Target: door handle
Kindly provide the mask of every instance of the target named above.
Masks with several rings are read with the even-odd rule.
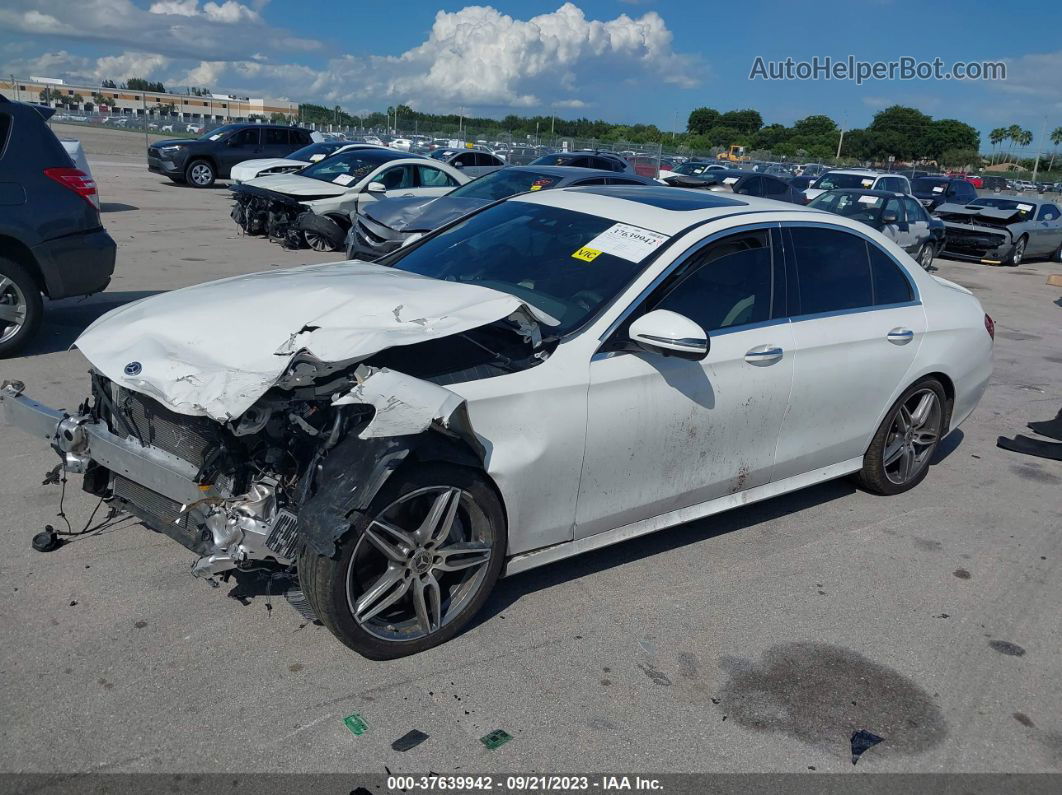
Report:
[[[745,355],[745,361],[750,364],[757,366],[764,366],[772,364],[782,359],[784,354],[783,349],[773,344],[765,344],[750,349]]]
[[[896,345],[904,345],[910,342],[914,336],[914,332],[909,329],[898,327],[889,331],[887,335],[888,341]]]
[[[412,193],[406,193],[401,195],[404,197],[414,197],[414,194]]]

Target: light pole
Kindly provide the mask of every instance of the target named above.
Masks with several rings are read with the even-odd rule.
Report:
[[[1037,152],[1032,175],[1032,182],[1035,183],[1038,172],[1038,167],[1040,156],[1040,143],[1038,142],[1037,147]],[[1046,114],[1044,114],[1039,141],[1042,142],[1046,133]]]

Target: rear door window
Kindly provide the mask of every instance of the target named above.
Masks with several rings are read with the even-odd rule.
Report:
[[[267,145],[289,145],[289,137],[286,130],[275,128],[266,128],[264,131],[265,135],[265,139],[264,143]]]
[[[878,306],[903,303],[913,300],[913,291],[910,283],[898,264],[883,251],[876,246],[864,241],[867,246],[871,268],[874,305]]]
[[[796,274],[795,307],[790,308],[795,315],[805,315],[837,312],[873,306],[873,288],[866,245],[863,238],[844,231],[822,228],[793,226],[789,231]]]

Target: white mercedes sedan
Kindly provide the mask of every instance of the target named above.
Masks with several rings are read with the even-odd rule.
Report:
[[[498,578],[838,477],[854,475],[867,490],[898,496],[924,479],[940,441],[974,410],[990,377],[994,325],[969,290],[924,272],[905,252],[873,229],[844,217],[766,200],[662,187],[599,186],[524,193],[471,213],[373,263],[351,261],[264,272],[165,293],[116,309],[87,329],[75,344],[91,363],[91,396],[76,414],[50,409],[30,399],[17,381],[0,389],[7,420],[51,442],[68,471],[85,472],[84,487],[196,552],[193,574],[209,579],[233,569],[295,566],[311,610],[341,641],[368,658],[387,659],[422,651],[454,637],[486,602]]]

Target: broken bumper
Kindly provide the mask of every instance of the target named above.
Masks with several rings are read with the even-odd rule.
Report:
[[[264,481],[252,483],[248,493],[235,498],[213,484],[201,482],[196,465],[162,449],[111,433],[106,424],[87,414],[74,415],[42,405],[23,394],[23,384],[17,383],[0,386],[0,410],[6,423],[48,442],[61,457],[66,472],[92,473],[93,493],[114,498],[115,502],[150,527],[177,541],[200,556],[193,566],[192,573],[205,578],[249,562],[266,560],[285,565],[294,561],[298,518],[288,510],[277,510],[274,483]]]
[[[192,464],[161,449],[114,435],[104,423],[95,421],[89,416],[71,415],[64,411],[50,408],[24,395],[20,384],[6,384],[0,391],[0,406],[5,422],[49,443],[62,459],[67,471],[83,473],[93,462],[116,474],[133,481],[181,505],[188,505],[207,498],[220,496],[211,485],[197,483],[198,469]]]

